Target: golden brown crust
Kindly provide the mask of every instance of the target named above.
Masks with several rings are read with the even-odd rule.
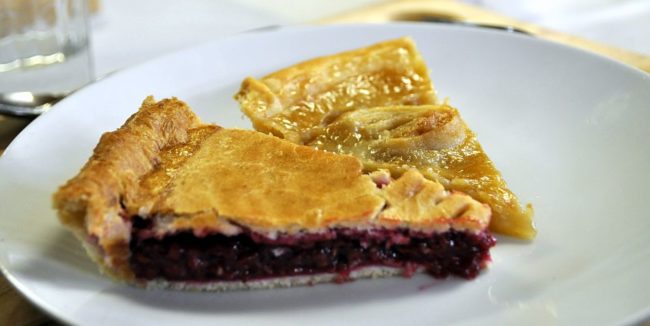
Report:
[[[361,159],[367,171],[386,169],[396,176],[413,167],[418,168],[427,178],[438,181],[448,190],[463,192],[490,206],[493,212],[490,228],[496,232],[524,238],[532,238],[535,234],[532,222],[532,209],[528,206],[522,209],[517,198],[511,191],[492,162],[482,149],[475,134],[467,127],[456,109],[446,104],[438,105],[380,107],[345,112],[329,125],[308,145],[333,152],[353,155]]]
[[[185,103],[174,98],[157,102],[151,97],[147,97],[138,112],[130,117],[122,127],[115,131],[103,134],[92,156],[77,176],[70,180],[54,194],[53,203],[58,212],[61,222],[69,227],[85,234],[89,241],[96,241],[109,259],[100,263],[109,265],[109,269],[117,273],[116,277],[128,277],[130,273],[126,261],[128,254],[128,240],[130,236],[130,228],[121,215],[121,199],[133,191],[140,177],[152,169],[156,163],[160,149],[168,145],[186,141],[188,129],[199,125],[200,121]]]
[[[453,223],[459,222],[461,217],[489,222],[490,210],[460,209],[465,205],[482,205],[463,194],[450,194],[439,184],[425,179],[415,169],[380,191],[370,176],[363,175],[361,162],[352,156],[340,155],[294,144],[278,138],[253,131],[230,129],[219,129],[203,139],[200,145],[182,165],[170,167],[164,159],[153,171],[142,178],[137,199],[129,201],[128,209],[136,209],[143,216],[163,216],[154,222],[158,232],[163,234],[172,230],[189,229],[198,234],[218,232],[226,234],[236,232],[236,226],[243,226],[256,232],[273,237],[276,233],[293,234],[304,232],[321,232],[330,228],[343,227],[360,229],[405,227],[425,231],[445,231],[451,227],[474,232],[483,230],[487,224],[478,224],[472,227]],[[435,187],[435,198],[419,196],[415,199],[405,196],[390,195],[390,191],[401,185]],[[388,201],[391,211],[391,218],[376,218]],[[462,202],[453,212],[446,207],[452,202]],[[164,182],[160,185],[159,171],[166,171]],[[423,215],[409,215],[416,211],[414,207]],[[162,152],[177,150],[172,147]],[[152,177],[156,182],[149,182]],[[412,209],[401,209],[407,206]]]
[[[137,207],[144,208],[147,214],[169,214],[187,216],[203,213],[212,213],[262,233],[281,231],[291,233],[302,231],[317,231],[331,226],[349,223],[357,225],[373,218],[382,207],[384,203],[379,191],[369,177],[362,175],[362,165],[356,158],[316,150],[306,146],[300,146],[259,132],[233,129],[221,129],[204,139],[199,149],[181,166],[169,172],[172,176],[161,192],[155,193],[146,188],[139,188],[141,201],[133,202]],[[157,169],[167,169],[163,164]]]
[[[469,131],[460,117],[456,109],[446,105],[425,105],[421,106],[397,106],[360,109],[343,113],[324,128],[322,132],[306,145],[325,150],[353,155],[363,160],[382,161],[393,161],[422,149],[435,150],[442,150],[460,145],[464,142]]]
[[[380,224],[385,226],[390,225],[394,227],[407,227],[413,229],[433,229],[438,232],[444,232],[451,228],[455,230],[474,232],[486,229],[490,220],[484,217],[491,215],[489,205],[483,204],[460,192],[447,192],[441,184],[426,179],[416,170],[412,168],[382,190],[387,202],[387,208],[382,211],[379,217]],[[432,216],[437,217],[432,220]]]
[[[468,128],[455,109],[445,104],[436,107],[426,66],[410,39],[402,38],[351,51],[307,61],[271,74],[259,80],[247,77],[236,97],[244,113],[251,119],[256,130],[270,133],[299,144],[305,144],[337,153],[350,154],[360,158],[367,172],[388,168],[395,176],[416,167],[428,178],[440,182],[449,190],[462,191],[491,206],[494,214],[490,227],[492,231],[527,239],[534,239],[536,232],[532,221],[533,211],[530,204],[522,208],[518,201],[481,147],[474,133]],[[394,67],[407,67],[401,71]]]
[[[353,109],[402,104],[415,105],[435,103],[435,95],[426,66],[410,38],[405,37],[380,43],[364,48],[309,60],[271,74],[259,80],[250,77],[245,79],[236,98],[241,104],[243,110],[251,119],[256,129],[301,144],[306,143],[319,131],[319,127],[344,112]],[[380,99],[373,95],[380,91],[384,96]]]

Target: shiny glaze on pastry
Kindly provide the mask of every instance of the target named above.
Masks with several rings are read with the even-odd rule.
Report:
[[[536,232],[532,226],[532,207],[521,208],[517,198],[508,188],[500,173],[482,149],[475,135],[467,126],[453,107],[445,104],[439,105],[381,107],[355,110],[344,113],[326,127],[323,133],[307,144],[327,151],[353,155],[361,159],[367,171],[382,169],[390,170],[395,177],[412,167],[416,167],[428,178],[440,182],[447,189],[464,192],[481,202],[488,204],[492,208],[493,214],[490,226],[492,231],[524,238],[533,238]]]
[[[380,43],[369,47],[307,61],[271,74],[259,80],[251,77],[245,79],[240,90],[236,97],[242,104],[242,109],[252,120],[257,131],[267,132],[297,143],[306,143],[320,132],[321,127],[344,112],[361,108],[403,104],[414,105],[435,103],[435,94],[428,76],[428,71],[412,40],[407,37]]]
[[[478,142],[476,135],[468,128],[455,109],[445,104],[437,104],[425,64],[410,38],[401,38],[360,49],[310,60],[268,75],[259,80],[247,77],[236,97],[244,113],[251,119],[256,129],[301,144],[309,145],[332,152],[351,154],[361,159],[367,172],[388,168],[395,176],[415,166],[427,178],[440,182],[449,190],[463,191],[491,206],[494,214],[490,227],[495,232],[526,239],[534,239],[536,232],[532,221],[533,211],[531,204],[522,207]],[[358,83],[369,78],[379,83]],[[340,67],[345,67],[345,73],[341,75]]]

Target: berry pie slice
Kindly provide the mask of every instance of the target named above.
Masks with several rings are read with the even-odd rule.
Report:
[[[456,110],[445,103],[437,103],[425,63],[409,38],[401,38],[356,50],[310,60],[268,75],[259,80],[250,77],[244,80],[240,90],[235,96],[244,112],[253,122],[254,128],[303,145],[309,145],[332,152],[354,155],[362,160],[366,173],[387,168],[395,177],[415,167],[427,178],[440,183],[448,190],[461,191],[490,206],[493,212],[490,228],[494,232],[531,240],[536,234],[532,221],[533,210],[531,205],[522,206],[482,148],[475,134],[469,129]]]
[[[440,184],[427,179],[416,169],[407,169],[395,180],[386,169],[363,175],[361,162],[353,156],[327,152],[254,131],[227,129],[201,122],[184,103],[174,98],[156,102],[149,96],[138,111],[118,130],[103,135],[92,156],[79,173],[54,194],[54,204],[62,223],[75,233],[104,272],[116,279],[143,286],[182,289],[221,290],[287,286],[391,275],[410,275],[421,270],[439,278],[451,275],[471,279],[489,263],[489,249],[496,243],[487,229],[491,214],[489,207],[460,192],[448,191]]]

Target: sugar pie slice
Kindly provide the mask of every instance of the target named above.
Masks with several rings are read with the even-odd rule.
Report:
[[[533,210],[531,205],[522,206],[480,145],[475,134],[469,129],[456,110],[445,103],[436,103],[433,90],[424,61],[409,38],[401,38],[360,49],[306,61],[270,74],[259,80],[250,77],[244,80],[240,90],[235,96],[244,112],[252,121],[257,130],[270,133],[299,144],[308,145],[334,152],[354,155],[362,160],[366,171],[371,172],[381,168],[388,169],[396,176],[414,166],[426,177],[441,183],[449,190],[462,191],[491,206],[493,213],[490,229],[495,232],[530,240],[536,235],[533,223]]]

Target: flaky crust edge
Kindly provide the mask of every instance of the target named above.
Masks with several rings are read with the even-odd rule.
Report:
[[[59,220],[81,240],[90,257],[97,262],[104,273],[118,280],[132,280],[133,276],[128,264],[130,233],[130,226],[121,215],[122,207],[121,199],[128,191],[132,191],[140,176],[153,169],[160,150],[166,146],[187,141],[188,130],[201,124],[200,119],[194,114],[186,103],[175,98],[157,101],[150,95],[143,102],[138,112],[134,114],[116,131],[104,133],[90,158],[77,175],[59,188],[53,196],[53,207],[57,212]]]

